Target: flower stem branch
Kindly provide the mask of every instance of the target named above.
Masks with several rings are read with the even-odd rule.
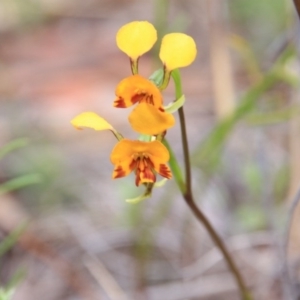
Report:
[[[241,295],[243,300],[251,300],[252,296],[246,286],[242,276],[235,264],[230,254],[222,240],[209,221],[203,213],[197,206],[194,200],[192,189],[191,166],[190,162],[188,142],[187,135],[185,119],[183,107],[178,110],[179,114],[181,131],[185,166],[185,190],[181,189],[184,198],[187,204],[190,208],[196,217],[204,226],[213,240],[216,245],[222,253],[228,265],[228,266],[236,280],[240,290]],[[180,74],[178,70],[173,70],[172,75],[175,84],[176,92],[176,99],[179,99],[182,95],[182,90],[181,83]]]
[[[300,19],[300,0],[294,0],[294,4],[298,14],[298,15]]]

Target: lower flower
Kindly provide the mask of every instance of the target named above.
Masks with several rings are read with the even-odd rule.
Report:
[[[156,173],[168,179],[173,178],[169,168],[166,164],[169,160],[169,153],[166,147],[159,141],[146,142],[124,139],[117,143],[117,144],[112,151],[110,158],[115,167],[112,177],[115,179],[126,176],[133,171],[135,172],[136,178],[135,182],[138,187],[142,183],[152,183],[156,182]]]

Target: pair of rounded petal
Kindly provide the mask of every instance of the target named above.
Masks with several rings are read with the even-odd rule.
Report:
[[[123,79],[118,85],[116,89],[116,95],[117,97],[114,102],[114,107],[124,108],[128,107],[136,103],[138,103],[129,116],[129,121],[133,129],[139,133],[150,135],[156,135],[161,133],[173,126],[176,123],[173,115],[164,111],[162,107],[163,103],[163,99],[161,93],[154,83],[147,79],[137,74]]]
[[[112,163],[115,166],[113,174],[114,179],[126,176],[134,170],[136,177],[136,184],[137,186],[143,183],[154,183],[156,180],[156,173],[168,179],[172,177],[171,171],[166,164],[169,160],[169,153],[166,147],[160,142],[156,140],[151,142],[134,141],[126,139],[122,139],[113,149],[110,158]]]
[[[146,21],[134,21],[121,27],[117,34],[116,39],[117,45],[119,49],[128,55],[133,61],[137,61],[139,57],[150,50],[157,40],[157,34],[156,30],[152,24]],[[169,71],[190,65],[195,59],[197,52],[196,45],[192,37],[182,33],[171,33],[164,36],[162,40],[159,56],[167,70]]]

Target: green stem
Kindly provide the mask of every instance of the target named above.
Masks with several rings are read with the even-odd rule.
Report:
[[[131,70],[133,75],[138,74],[138,62],[139,58],[135,59],[137,60],[132,60],[130,57],[130,62]]]
[[[167,148],[169,152],[170,156],[169,164],[173,175],[177,185],[180,190],[181,194],[185,194],[186,190],[186,186],[182,175],[181,169],[179,165],[175,155],[172,149],[166,139],[165,140],[164,138],[163,143]]]
[[[185,163],[185,190],[181,189],[184,198],[187,204],[190,208],[196,217],[205,227],[218,248],[222,253],[228,265],[228,266],[236,280],[240,290],[241,295],[243,300],[251,300],[252,297],[245,284],[243,279],[230,254],[222,240],[206,217],[202,212],[197,206],[194,200],[192,189],[191,167],[190,162],[188,142],[186,129],[184,111],[182,106],[179,110],[179,114],[181,131],[183,148],[184,157]],[[176,99],[179,99],[182,95],[182,90],[180,74],[178,70],[173,70],[172,75],[175,84],[176,94]]]
[[[185,117],[183,107],[182,107],[178,109],[179,116],[182,141],[184,157],[185,167],[185,180],[186,190],[185,194],[193,195],[192,194],[192,188],[191,167],[190,160],[188,143],[186,125],[185,121]]]

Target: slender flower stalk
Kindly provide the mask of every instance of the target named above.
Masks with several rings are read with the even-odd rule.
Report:
[[[205,227],[218,248],[222,253],[232,273],[236,280],[240,290],[241,295],[243,300],[251,300],[252,296],[247,288],[242,276],[238,269],[225,245],[222,240],[209,221],[203,213],[196,204],[193,195],[192,188],[191,166],[190,162],[188,142],[187,135],[185,119],[183,107],[178,109],[179,115],[180,125],[182,138],[183,150],[185,165],[185,189],[183,190],[181,189],[183,196],[187,204],[190,208],[196,217]],[[176,95],[176,99],[182,98],[182,91],[180,75],[178,68],[172,72],[172,76],[175,83]]]
[[[294,4],[298,14],[298,15],[300,19],[300,0],[294,0]]]

